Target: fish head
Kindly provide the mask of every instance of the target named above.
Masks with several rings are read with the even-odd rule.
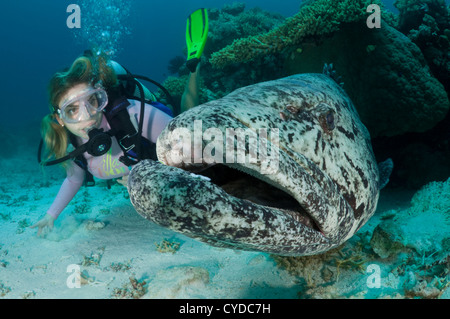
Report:
[[[193,108],[173,119],[159,137],[157,143],[158,158],[163,165],[145,164],[172,180],[178,178],[186,183],[192,177],[191,189],[198,186],[199,192],[181,191],[177,197],[180,203],[162,209],[174,219],[178,222],[165,224],[167,226],[214,245],[243,249],[265,251],[285,255],[308,255],[323,252],[339,245],[352,236],[374,213],[378,199],[378,170],[370,143],[370,135],[362,123],[351,101],[342,89],[329,77],[319,74],[302,74],[254,85],[237,90],[223,98]],[[204,214],[201,222],[213,227],[201,235],[199,230],[188,231],[186,225],[194,222],[189,214]],[[135,184],[142,184],[142,180],[151,168],[147,168],[136,180]],[[212,209],[214,201],[224,203],[221,210]],[[151,188],[156,192],[168,192],[167,188]],[[202,180],[198,175],[205,176],[208,180]]]

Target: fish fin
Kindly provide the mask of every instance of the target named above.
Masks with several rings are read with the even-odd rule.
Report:
[[[329,64],[325,63],[323,69],[323,73],[333,79],[338,85],[342,87],[344,86],[344,82],[340,81],[342,80],[342,77],[338,75],[335,69],[334,68],[332,63]]]
[[[388,183],[389,182],[389,178],[393,170],[394,166],[393,160],[389,157],[388,159],[380,163],[378,163],[379,175],[379,188],[380,190],[385,187]]]

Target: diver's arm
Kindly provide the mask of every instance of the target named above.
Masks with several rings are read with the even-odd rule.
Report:
[[[199,76],[200,62],[197,66],[196,70],[194,73],[190,73],[187,84],[186,84],[184,92],[182,96],[181,103],[181,112],[183,112],[199,104]]]
[[[67,169],[67,176],[64,181],[53,203],[47,212],[47,214],[51,216],[56,220],[62,211],[69,203],[73,198],[83,184],[85,175],[85,171],[77,165],[72,162]]]
[[[63,183],[53,203],[47,212],[47,214],[51,216],[56,220],[60,214],[73,198],[76,194],[82,185],[83,181],[79,182],[75,182],[68,178],[66,178]]]
[[[63,210],[73,198],[80,188],[84,181],[85,173],[83,169],[72,163],[71,163],[67,169],[67,176],[62,185],[53,203],[43,218],[30,227],[34,228],[38,227],[38,231],[37,235],[40,236],[43,231],[45,232],[52,229],[55,221]]]

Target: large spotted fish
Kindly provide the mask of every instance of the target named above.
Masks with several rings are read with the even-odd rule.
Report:
[[[297,256],[317,254],[342,244],[360,229],[375,212],[381,183],[368,132],[344,90],[329,77],[322,74],[302,74],[241,88],[222,98],[191,109],[172,120],[158,138],[157,147],[159,162],[148,160],[141,162],[133,168],[128,180],[128,188],[132,204],[142,216],[160,225],[215,246]],[[238,128],[250,134],[241,142],[229,132],[238,132]],[[247,154],[244,162],[237,155],[239,149]],[[256,154],[250,161],[250,154],[257,143]],[[230,146],[234,147],[236,157],[230,154]]]

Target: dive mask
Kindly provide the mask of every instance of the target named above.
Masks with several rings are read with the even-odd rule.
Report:
[[[79,94],[64,101],[61,107],[57,111],[62,120],[67,123],[77,123],[91,119],[94,116],[105,108],[108,102],[108,97],[106,91],[102,88],[99,87],[95,88],[89,87],[88,89],[84,90]]]

